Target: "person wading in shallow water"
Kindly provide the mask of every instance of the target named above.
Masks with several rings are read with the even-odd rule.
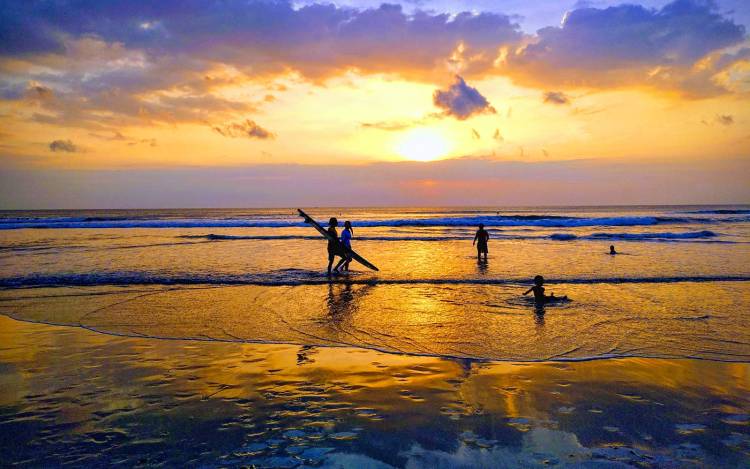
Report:
[[[327,274],[331,275],[333,262],[336,256],[344,257],[342,253],[343,250],[338,238],[338,234],[336,228],[338,226],[338,222],[337,218],[333,217],[329,219],[329,225],[326,231],[333,238],[328,240],[328,259]],[[338,269],[334,271],[338,273]]]
[[[473,243],[477,248],[477,260],[481,261],[482,253],[484,256],[484,261],[487,262],[488,250],[488,246],[489,234],[484,228],[484,224],[479,224],[478,230],[475,235]]]
[[[344,271],[348,271],[352,258],[350,254],[351,250],[351,241],[353,234],[353,229],[350,221],[346,221],[344,225],[344,229],[341,235],[341,243],[345,249],[346,256],[340,260],[334,269],[337,273],[342,266]]]

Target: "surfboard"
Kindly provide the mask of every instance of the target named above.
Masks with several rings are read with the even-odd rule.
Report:
[[[333,237],[319,224],[302,210],[298,209],[299,215],[304,218],[305,222],[311,225],[327,240],[333,240]],[[377,267],[352,250],[344,248],[341,244],[341,254],[346,254],[364,266],[375,271],[380,271]]]

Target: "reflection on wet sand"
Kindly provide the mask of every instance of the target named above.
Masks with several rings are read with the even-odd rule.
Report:
[[[108,336],[76,328],[32,324],[0,317],[0,451],[9,465],[125,465],[294,467],[301,464],[358,467],[544,467],[591,461],[628,464],[638,467],[739,467],[750,463],[750,364],[722,363],[694,360],[630,359],[559,363],[494,363],[385,354],[361,349],[162,340]],[[343,287],[330,290],[337,310],[356,316],[357,299],[369,293]],[[346,315],[334,319],[345,325]]]

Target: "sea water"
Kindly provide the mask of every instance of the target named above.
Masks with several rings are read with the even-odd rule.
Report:
[[[625,357],[693,358],[729,362],[748,362],[750,353],[750,206],[667,206],[647,207],[302,208],[325,227],[330,216],[353,222],[353,248],[380,269],[377,273],[353,262],[349,273],[327,277],[327,242],[298,216],[295,209],[212,209],[0,212],[0,312],[16,319],[82,327],[105,333],[139,337],[330,346],[350,346],[400,354],[507,361],[562,361]],[[567,295],[571,301],[539,308],[524,294],[535,275],[544,275],[548,294]],[[485,224],[490,234],[488,262],[478,262],[472,240],[479,223]],[[618,255],[609,255],[609,245],[615,245]]]

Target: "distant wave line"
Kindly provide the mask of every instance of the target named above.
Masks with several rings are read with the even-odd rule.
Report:
[[[507,235],[500,233],[492,233],[495,239],[516,240],[548,239],[557,241],[580,240],[619,240],[628,241],[651,240],[686,240],[716,238],[720,235],[712,231],[703,230],[691,232],[636,233],[595,233],[587,235],[577,235],[566,233],[555,233],[548,235],[533,236],[515,235]],[[201,239],[221,241],[226,240],[290,240],[294,239],[305,240],[314,240],[323,239],[319,236],[303,235],[227,235],[210,233],[205,235],[183,235],[178,237],[188,239]],[[473,235],[453,235],[451,236],[357,236],[354,240],[365,241],[450,241],[471,239]]]
[[[292,272],[279,271],[263,274],[227,275],[158,275],[136,272],[131,273],[120,272],[85,274],[33,275],[0,278],[0,287],[8,288],[118,285],[224,285],[293,286],[337,284],[386,285],[525,285],[529,283],[529,278],[388,278],[366,277],[326,277],[322,272],[312,271],[296,271]],[[611,284],[703,282],[743,282],[750,281],[750,275],[709,275],[705,276],[624,277],[578,278],[549,278],[546,283],[563,284]]]
[[[488,227],[513,227],[517,226],[540,227],[630,226],[648,226],[668,224],[703,224],[737,222],[750,222],[750,216],[726,217],[674,217],[652,216],[590,217],[582,217],[547,215],[487,215],[489,216],[404,218],[371,220],[352,220],[353,225],[361,227],[474,227],[481,223]],[[304,222],[294,219],[241,219],[235,218],[213,219],[200,218],[178,219],[150,218],[83,217],[60,218],[0,218],[0,229],[55,229],[78,228],[119,229],[128,228],[209,228],[213,227],[236,228],[286,228],[307,226]]]

